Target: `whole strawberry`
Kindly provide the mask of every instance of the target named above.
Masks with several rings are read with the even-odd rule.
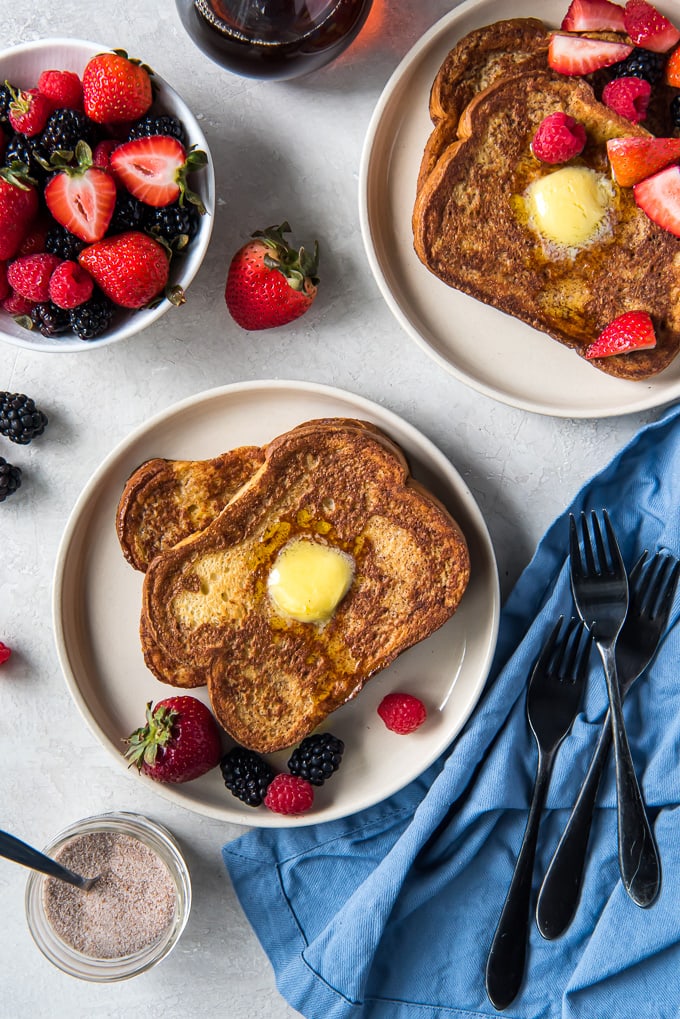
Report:
[[[88,117],[97,123],[112,124],[136,120],[144,115],[150,107],[153,100],[149,69],[136,60],[129,59],[125,51],[117,50],[112,52],[99,54],[92,58],[86,66],[82,76],[82,83],[84,110]]]
[[[9,121],[13,129],[27,137],[32,137],[42,132],[49,116],[53,109],[51,100],[36,89],[29,89],[12,93],[12,100],[9,106]]]
[[[125,308],[138,309],[148,304],[163,292],[168,281],[169,269],[168,253],[162,245],[148,235],[138,231],[129,231],[105,238],[83,249],[78,256],[78,261],[92,277],[107,297],[116,304]],[[169,297],[175,303],[182,303],[182,295]]]
[[[316,296],[318,285],[318,245],[315,241],[313,256],[301,248],[297,251],[290,247],[283,236],[291,230],[288,222],[253,233],[253,239],[237,252],[230,265],[226,282],[225,297],[228,310],[238,325],[247,330],[259,330],[284,325],[298,318],[308,310]]]
[[[7,260],[16,254],[37,213],[39,205],[38,195],[31,178],[27,177],[26,168],[23,164],[13,164],[12,167],[0,167],[0,260]]]
[[[129,745],[125,755],[144,774],[157,781],[168,783],[181,783],[195,779],[217,766],[221,757],[220,730],[210,710],[197,698],[190,696],[172,696],[157,703],[154,709],[149,701],[146,707],[146,724],[131,734],[125,741]]]

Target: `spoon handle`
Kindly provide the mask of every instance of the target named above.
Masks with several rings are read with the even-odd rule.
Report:
[[[81,888],[89,887],[91,882],[69,870],[55,861],[9,833],[0,830],[0,856],[64,881]]]

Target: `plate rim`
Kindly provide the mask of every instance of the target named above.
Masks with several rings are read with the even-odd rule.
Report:
[[[418,64],[424,53],[455,28],[456,24],[475,8],[494,4],[494,0],[465,0],[442,16],[418,39],[401,60],[387,81],[369,120],[360,157],[358,195],[360,230],[366,255],[375,281],[385,302],[402,329],[432,360],[460,382],[485,396],[512,407],[538,414],[560,418],[597,419],[627,415],[647,410],[662,408],[680,398],[680,378],[672,381],[665,392],[643,387],[644,383],[629,383],[641,388],[639,398],[610,406],[587,408],[582,406],[557,405],[534,398],[509,394],[500,385],[487,382],[454,363],[434,348],[402,309],[395,297],[384,272],[373,241],[369,195],[374,157],[374,148],[382,121],[401,82]],[[476,302],[501,316],[502,312],[483,302]],[[627,380],[620,380],[607,376],[610,382],[627,384]],[[511,13],[505,11],[501,17],[512,17]],[[458,40],[461,36],[451,39],[451,46]],[[527,329],[533,328],[523,322]]]
[[[486,581],[491,596],[488,617],[488,638],[479,675],[468,705],[444,744],[418,765],[418,770],[376,797],[369,796],[357,806],[345,808],[335,802],[323,809],[323,815],[283,816],[269,812],[262,814],[239,807],[239,800],[225,801],[228,817],[223,810],[215,810],[204,804],[193,804],[174,786],[157,782],[143,775],[134,775],[134,781],[143,783],[164,799],[206,817],[253,828],[301,827],[351,816],[392,796],[418,777],[445,752],[463,728],[478,703],[486,684],[497,643],[501,605],[500,582],[494,547],[479,505],[457,468],[430,438],[397,413],[365,397],[334,386],[292,379],[256,379],[231,383],[194,394],[171,404],[134,428],[127,436],[114,446],[90,476],[78,496],[67,519],[56,554],[52,588],[52,620],[57,656],[68,691],[86,725],[99,743],[127,771],[125,760],[98,722],[81,689],[71,660],[73,656],[65,638],[64,577],[69,561],[69,551],[81,528],[87,524],[86,514],[111,470],[148,434],[165,422],[212,401],[228,401],[250,392],[289,390],[294,393],[305,393],[347,403],[387,426],[394,422],[414,443],[416,448],[425,450],[436,464],[437,471],[456,492],[473,522],[475,537],[483,552]]]

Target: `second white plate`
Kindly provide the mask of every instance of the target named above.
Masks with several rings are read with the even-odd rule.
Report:
[[[471,30],[504,18],[538,16],[549,26],[558,27],[568,6],[568,0],[544,0],[539,9],[532,0],[467,0],[433,26],[402,61],[385,88],[368,127],[360,172],[360,213],[362,233],[371,268],[387,304],[405,331],[445,369],[473,388],[502,402],[531,411],[563,417],[604,417],[630,413],[662,405],[680,397],[680,357],[660,375],[638,383],[606,376],[563,345],[517,320],[444,285],[421,264],[414,251],[411,218],[421,157],[432,127],[428,112],[429,92],[436,73],[449,50]]]
[[[394,414],[366,400],[339,390],[310,383],[265,381],[234,384],[186,400],[152,419],[115,449],[96,472],[77,501],[66,528],[57,559],[53,598],[55,634],[60,661],[71,693],[92,731],[133,781],[147,783],[157,794],[205,815],[245,825],[269,827],[305,825],[348,815],[382,800],[418,776],[445,750],[471,713],[483,689],[497,638],[500,600],[495,558],[485,523],[471,493],[449,461],[425,436]],[[263,808],[249,809],[227,791],[218,770],[184,785],[162,785],[127,769],[122,739],[143,723],[145,702],[170,696],[175,690],[157,681],[144,665],[138,634],[142,576],[125,562],[115,532],[115,511],[127,477],[144,460],[153,457],[204,459],[241,444],[262,444],[304,420],[331,416],[360,417],[377,423],[399,443],[409,459],[415,477],[426,485],[444,502],[460,524],[470,547],[472,566],[471,581],[455,616],[430,638],[405,653],[386,670],[373,678],[357,698],[333,713],[324,729],[342,738],[347,745],[341,769],[316,794],[313,809],[301,817],[282,817]],[[422,728],[406,738],[387,731],[375,710],[385,693],[398,689],[414,692],[426,702],[430,713]],[[271,755],[274,766],[284,771],[288,752]],[[204,689],[190,692],[208,702]]]

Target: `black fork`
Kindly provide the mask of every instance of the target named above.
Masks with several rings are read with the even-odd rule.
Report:
[[[498,1009],[506,1008],[517,995],[524,973],[527,937],[530,919],[530,898],[539,823],[557,750],[569,731],[578,711],[586,676],[591,640],[584,625],[573,618],[560,638],[561,618],[553,629],[540,654],[531,674],[526,701],[527,717],[538,747],[538,763],[533,793],[525,832],[511,882],[490,950],[486,968],[486,991],[493,1005]]]

